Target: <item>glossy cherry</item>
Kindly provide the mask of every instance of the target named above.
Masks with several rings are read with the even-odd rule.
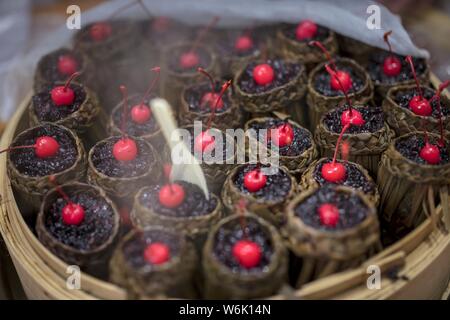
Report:
[[[162,33],[166,32],[169,28],[171,24],[171,22],[170,18],[162,16],[158,16],[160,17],[156,17],[152,22],[151,26],[152,30],[158,33]]]
[[[322,225],[330,227],[335,227],[337,224],[339,220],[339,210],[335,205],[328,203],[323,203],[318,209],[319,217]]]
[[[70,202],[63,207],[62,212],[62,219],[65,225],[74,225],[76,226],[79,225],[84,221],[85,215],[85,211],[81,205],[71,202]]]
[[[305,20],[301,22],[297,25],[296,32],[296,39],[300,41],[309,39],[314,38],[317,34],[318,28],[317,24],[310,20]]]
[[[35,144],[35,153],[37,157],[42,158],[47,158],[55,156],[58,152],[60,148],[60,146],[56,139],[52,137],[48,136],[42,136],[38,138],[37,137]]]
[[[100,42],[104,41],[110,37],[112,32],[112,28],[110,24],[107,22],[98,22],[96,23],[95,23],[90,27],[89,32],[91,39],[96,42]]]
[[[441,162],[440,149],[436,146],[427,142],[426,142],[424,147],[421,149],[419,154],[421,158],[427,162],[429,164],[439,164],[437,163]]]
[[[425,98],[421,96],[414,96],[409,102],[409,107],[413,113],[414,113],[421,116],[430,116],[432,113],[432,108],[430,102]]]
[[[352,86],[352,80],[350,74],[344,71],[338,70],[330,79],[330,85],[332,89],[337,90],[341,90],[347,92],[349,91]],[[342,83],[342,88],[341,86]]]
[[[253,268],[259,265],[261,261],[262,255],[262,250],[260,246],[256,243],[252,241],[248,240],[238,240],[234,245],[232,249],[232,255],[241,266],[247,269]]]
[[[253,70],[253,78],[256,83],[261,86],[267,85],[273,82],[275,77],[275,73],[273,68],[268,64],[267,63],[263,63],[263,64],[256,65]]]
[[[267,183],[267,176],[263,174],[259,168],[250,171],[245,174],[244,179],[244,185],[247,190],[251,192],[256,192],[265,187]]]
[[[353,109],[348,109],[343,111],[341,115],[341,124],[344,126],[348,124],[354,125],[357,126],[362,126],[366,123],[361,113],[357,110],[352,108]]]
[[[0,151],[0,155],[2,153],[20,149],[28,149],[35,148],[35,155],[39,158],[47,158],[55,156],[58,152],[60,147],[58,142],[54,138],[47,136],[42,136],[37,138],[35,144],[31,145],[19,146],[14,146]]]
[[[331,162],[323,164],[321,171],[322,176],[325,180],[329,182],[338,183],[343,182],[346,178],[346,169],[344,165],[338,162]]]
[[[253,48],[254,44],[252,38],[248,35],[242,35],[236,39],[234,46],[236,51],[239,52],[247,52]]]
[[[62,75],[68,76],[74,73],[78,70],[78,64],[76,60],[72,55],[66,54],[65,55],[61,55],[58,59],[58,63],[57,68],[58,68],[58,72]]]
[[[116,142],[113,147],[113,155],[116,160],[125,162],[130,161],[136,159],[138,153],[138,149],[135,140],[132,139],[127,137],[123,137]]]
[[[167,262],[170,258],[170,248],[165,244],[161,242],[156,242],[149,244],[144,251],[144,259],[149,263],[155,265],[159,265]]]
[[[161,188],[159,192],[159,201],[164,207],[171,208],[175,208],[181,205],[183,202],[185,198],[185,192],[183,186],[180,185],[176,183],[170,183],[161,187]]]
[[[294,139],[294,130],[292,126],[288,123],[284,123],[277,127],[275,130],[271,131],[271,136],[273,143],[279,147],[281,147],[291,145]]]
[[[73,79],[80,75],[80,73],[78,72],[74,72],[69,78],[66,82],[64,86],[57,86],[53,88],[50,92],[51,98],[53,103],[57,106],[63,106],[70,105],[73,103],[75,99],[75,95],[74,90],[69,87],[70,84]]]
[[[399,58],[395,56],[392,52],[392,48],[388,38],[392,34],[392,30],[387,32],[386,32],[383,37],[388,46],[390,54],[384,59],[383,64],[383,73],[388,76],[392,77],[396,76],[400,74],[402,68],[402,64]]]

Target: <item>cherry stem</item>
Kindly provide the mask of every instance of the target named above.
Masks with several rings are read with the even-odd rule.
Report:
[[[414,65],[412,60],[412,56],[408,55],[406,58],[406,60],[409,64],[415,80],[419,95],[420,98],[423,98],[423,96],[419,81],[417,77]]]
[[[153,16],[149,9],[147,7],[143,2],[142,0],[137,0],[137,1],[139,4],[149,17],[150,18],[154,17]]]
[[[326,64],[325,66],[326,70],[330,75],[336,79],[339,85],[341,90],[344,95],[348,105],[348,109],[350,113],[350,117],[352,114],[352,109],[353,111],[352,104],[352,103],[342,83],[337,75],[336,71],[335,71],[336,69],[333,70],[330,66],[331,65]]]
[[[350,122],[343,127],[336,143],[336,146],[334,154],[332,163],[335,164],[339,147],[344,134],[349,127],[350,127]]]
[[[214,107],[212,107],[211,114],[208,121],[207,126],[207,130],[205,131],[208,131],[211,127],[213,120],[215,117],[216,110],[218,105],[226,91],[231,85],[232,84],[232,80],[228,80],[224,85],[223,83],[221,90],[217,99],[214,105]]]
[[[309,42],[310,47],[311,46],[315,46],[319,48],[325,55],[327,59],[332,65],[334,70],[338,70],[335,64],[334,60],[329,52],[321,42],[317,41],[313,41]]]
[[[205,76],[209,79],[211,86],[211,93],[214,94],[215,92],[215,83],[213,77],[204,69],[200,67],[197,70],[197,71]]]
[[[0,151],[0,154],[6,152],[7,152],[18,149],[33,148],[37,147],[36,146],[35,143],[34,145],[20,146],[8,147],[10,148],[5,149]]]
[[[78,72],[74,72],[67,80],[65,83],[64,87],[64,91],[66,91],[68,87],[73,80],[74,79],[80,75],[82,73]]]
[[[142,108],[144,105],[145,100],[146,100],[151,92],[154,88],[160,77],[160,67],[155,67],[150,70],[152,71],[156,73],[157,73],[157,75],[153,80],[147,90],[144,94],[142,98],[140,105],[139,103],[139,108]]]
[[[389,31],[387,31],[383,36],[384,41],[387,43],[389,51],[389,52],[392,56],[392,48],[389,40],[389,36],[394,32],[391,30]]]
[[[122,94],[123,98],[123,109],[121,122],[121,129],[123,136],[127,136],[126,129],[126,125],[128,106],[128,94],[126,86],[122,85],[121,84],[119,88]]]
[[[212,20],[199,32],[193,43],[189,52],[195,52],[195,49],[199,46],[201,42],[210,30],[212,28],[217,24],[220,18],[218,16],[214,16]]]
[[[68,204],[72,204],[73,203],[67,195],[62,189],[60,185],[56,182],[56,180],[55,176],[50,176],[49,179],[50,182],[55,185],[56,189],[56,190],[64,199]]]

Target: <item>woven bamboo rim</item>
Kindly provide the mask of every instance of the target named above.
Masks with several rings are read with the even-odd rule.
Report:
[[[381,155],[388,147],[394,134],[385,122],[380,129],[374,132],[367,132],[351,134],[346,132],[343,136],[343,139],[349,143],[350,147],[348,160],[359,164],[368,170],[371,174],[375,176],[378,169],[378,163],[381,157]],[[315,133],[315,139],[321,155],[325,157],[332,157],[334,153],[339,134],[331,131],[327,127],[324,123],[325,114],[323,115],[320,122],[317,127]],[[337,112],[338,107],[329,111],[329,113]],[[363,106],[354,106],[355,110]]]
[[[58,49],[47,54],[42,57],[37,64],[36,69],[34,76],[33,87],[35,92],[39,92],[42,88],[51,85],[55,82],[47,80],[43,73],[43,69],[47,66],[44,65],[45,60],[56,52],[65,50],[64,49],[71,50],[67,48],[62,48],[62,49]],[[92,82],[92,78],[93,74],[87,71],[92,68],[92,61],[84,53],[78,52],[75,54],[80,56],[82,61],[81,66],[78,71],[80,74],[78,82],[84,83],[88,85]]]
[[[428,218],[410,233],[357,268],[337,273],[304,285],[301,289],[292,292],[292,298],[313,299],[333,298],[338,299],[384,299],[395,298],[400,299],[439,298],[444,290],[450,274],[445,267],[450,259],[450,237],[444,228],[436,228],[431,218]],[[126,292],[116,285],[100,280],[82,272],[81,276],[82,290],[67,290],[66,283],[68,265],[52,254],[41,244],[26,223],[18,207],[10,182],[6,173],[7,157],[0,157],[0,164],[2,177],[0,183],[0,193],[4,201],[0,202],[0,230],[28,297],[38,299],[126,299]],[[31,92],[24,99],[11,119],[4,133],[0,144],[2,149],[8,147],[17,132],[25,128],[28,121],[25,111],[31,97]],[[366,285],[367,275],[367,266],[377,263],[382,274],[395,269],[399,271],[399,276],[407,276],[411,281],[394,280],[389,277],[381,277],[381,290],[369,290]],[[442,207],[438,206],[432,211],[437,213],[437,221],[445,224],[446,228],[450,228],[450,216],[443,213]],[[285,292],[269,298],[272,299],[284,299],[288,297]]]
[[[318,63],[325,61],[326,59],[319,49],[309,45],[307,41],[305,42],[300,42],[289,38],[284,34],[282,29],[278,28],[276,35],[276,40],[278,44],[279,48],[280,55],[286,59],[300,62],[304,63],[308,66],[312,66]],[[333,57],[338,51],[338,45],[336,35],[333,31],[329,30],[329,34],[327,38],[322,42]]]
[[[322,158],[312,162],[303,174],[299,183],[301,191],[302,190],[316,189],[320,187],[319,183],[317,181],[314,176],[314,173],[317,167],[322,163],[331,159],[329,158]],[[376,207],[379,205],[380,196],[376,185],[373,193],[366,193],[362,190],[358,189],[359,191],[363,193],[372,204]],[[372,178],[364,167],[359,164],[352,162],[348,162],[357,168],[363,175],[368,182],[375,183]]]
[[[274,226],[254,214],[244,213],[243,215],[237,214],[226,217],[213,227],[209,235],[203,250],[203,261],[202,265],[205,272],[205,297],[209,299],[243,299],[263,297],[276,293],[287,279],[287,252],[283,246],[280,236]],[[234,273],[230,269],[220,262],[214,254],[214,248],[215,236],[219,229],[231,224],[241,224],[242,215],[246,220],[253,219],[270,235],[273,248],[273,253],[269,265],[261,272],[253,274],[251,273],[243,275]]]
[[[114,120],[114,114],[123,107],[123,103],[118,103],[113,109],[110,116],[109,116],[107,129],[110,134],[114,136],[120,135],[124,134],[120,128],[120,124],[116,124]],[[148,142],[157,149],[164,144],[162,133],[160,127],[156,131],[145,134],[137,137],[143,139]],[[140,95],[137,94],[129,96],[129,102],[138,97]]]
[[[239,81],[247,66],[245,66],[235,74],[233,88],[237,99],[242,107],[247,111],[253,113],[261,113],[275,111],[285,108],[288,108],[292,103],[292,101],[298,101],[306,94],[306,84],[307,78],[305,66],[301,64],[300,70],[296,76],[288,82],[283,85],[261,93],[249,93],[245,92],[240,88]],[[297,62],[288,60],[285,62],[298,64]],[[264,62],[264,60],[259,60],[255,62]]]
[[[231,90],[226,92],[226,94],[230,105],[224,112],[216,112],[212,121],[211,126],[225,132],[228,129],[241,127],[243,119],[243,114],[238,103],[232,95]],[[186,92],[192,88],[206,84],[206,82],[196,84],[187,86],[182,89],[180,98],[179,123],[182,126],[188,126],[193,125],[194,121],[201,121],[203,125],[207,126],[211,113],[209,112],[205,113],[197,112],[189,109],[189,105],[185,98]],[[204,107],[208,109],[208,106]]]
[[[81,180],[85,177],[86,169],[86,157],[84,148],[78,136],[72,131],[60,125],[45,123],[45,124],[25,130],[14,139],[12,143],[18,140],[23,135],[34,130],[39,127],[44,126],[52,126],[64,131],[74,140],[78,155],[72,166],[62,171],[50,175],[44,176],[31,177],[23,174],[15,167],[8,152],[7,170],[9,178],[14,187],[31,197],[32,205],[34,205],[41,200],[42,196],[55,186],[50,180],[50,176],[53,176],[58,184],[63,184],[70,181]]]
[[[133,299],[146,298],[158,299],[167,298],[168,294],[178,298],[195,298],[193,283],[193,275],[196,267],[197,259],[196,252],[190,242],[186,240],[184,236],[159,226],[153,226],[140,230],[132,230],[122,239],[118,245],[110,262],[110,277],[111,281],[127,289],[128,297]],[[179,240],[180,246],[178,254],[172,257],[168,262],[161,265],[152,266],[152,269],[145,267],[138,269],[133,268],[126,260],[123,253],[123,245],[139,233],[152,231],[155,230],[166,232],[171,234]]]
[[[358,191],[348,187],[340,186],[333,188],[338,192],[343,192],[355,195],[360,198],[368,209],[368,213],[365,219],[359,225],[346,229],[333,232],[322,230],[318,230],[313,227],[306,225],[295,213],[295,208],[303,201],[315,193],[318,189],[310,189],[304,192],[299,195],[287,205],[287,222],[283,230],[285,234],[289,248],[299,257],[303,258],[303,265],[297,283],[297,287],[313,279],[324,277],[343,269],[360,266],[359,265],[369,257],[381,250],[379,225],[375,207],[373,203],[367,199],[365,195]]]
[[[286,167],[279,167],[278,169],[283,171],[291,178],[291,188],[284,199],[276,201],[267,201],[267,200],[254,197],[250,194],[244,194],[237,188],[233,182],[234,178],[241,168],[247,164],[243,164],[234,168],[229,174],[224,183],[221,195],[222,202],[229,213],[234,213],[237,204],[244,198],[248,210],[257,215],[276,225],[282,225],[285,221],[285,215],[284,211],[285,205],[291,198],[293,198],[297,190],[297,183],[294,177],[291,175]]]
[[[217,205],[213,211],[204,215],[184,217],[174,217],[160,214],[152,209],[142,204],[140,200],[141,195],[148,189],[144,187],[135,195],[134,200],[133,209],[130,215],[133,225],[139,228],[145,228],[149,226],[159,225],[176,231],[186,235],[194,240],[199,248],[201,246],[207,233],[208,233],[211,227],[221,219],[223,213],[221,200],[216,195],[211,193],[209,196],[217,200]]]
[[[288,169],[291,174],[295,175],[303,173],[313,160],[314,161],[318,156],[318,153],[312,134],[305,128],[301,126],[297,123],[287,118],[287,122],[292,125],[306,131],[310,135],[311,146],[302,153],[298,155],[294,156],[289,156],[279,155],[280,165],[284,166]],[[270,117],[260,117],[258,118],[254,118],[250,120],[245,123],[244,130],[246,131],[250,128],[253,123],[263,123],[271,119]],[[256,146],[257,143],[259,149],[263,148],[269,152],[270,152],[263,144],[256,141],[251,142],[249,141],[246,145],[246,154],[252,154],[251,146]],[[246,138],[249,140],[252,138],[247,136]]]
[[[383,101],[382,106],[386,116],[386,120],[390,127],[394,129],[397,136],[418,131],[426,130],[433,133],[440,134],[440,130],[439,119],[431,116],[422,116],[414,114],[409,108],[404,108],[398,105],[394,100],[395,95],[400,91],[404,91],[417,88],[415,84],[410,85],[404,85],[392,87],[388,92],[386,97]],[[449,116],[444,116],[442,120],[443,121],[444,135],[450,138],[450,125]],[[450,105],[450,100],[448,95],[443,93],[441,96],[442,105]],[[433,89],[429,87],[421,86],[422,90],[428,89],[433,91]]]
[[[160,162],[161,162],[157,153],[151,144],[140,138],[133,138],[137,141],[139,141],[147,145],[154,157],[154,162],[149,165],[148,171],[143,174],[133,177],[111,177],[97,170],[92,161],[93,152],[98,146],[108,140],[117,138],[117,136],[113,137],[110,137],[104,140],[100,141],[91,148],[88,155],[88,165],[87,176],[89,183],[96,185],[105,190],[109,194],[120,198],[129,196],[151,181],[157,181],[161,175],[160,169]]]
[[[399,140],[415,134],[424,135],[423,131],[404,135],[392,141],[388,148],[382,156],[378,173],[378,180],[381,197],[380,209],[382,209],[383,217],[386,221],[392,221],[392,224],[399,225],[399,227],[410,228],[419,224],[426,218],[423,216],[436,216],[434,211],[427,209],[427,206],[434,208],[434,198],[438,197],[443,207],[445,217],[450,214],[448,198],[450,182],[450,163],[443,165],[431,165],[419,164],[404,157],[395,147],[396,142]],[[430,138],[438,140],[439,136],[435,134],[429,134]],[[404,210],[398,206],[405,206],[408,210],[405,215]],[[395,189],[395,193],[391,192]]]
[[[373,81],[375,87],[375,91],[381,96],[385,98],[388,93],[389,90],[398,86],[403,86],[415,84],[415,82],[414,78],[407,80],[398,82],[393,84],[386,84],[378,83],[375,81]],[[429,83],[432,76],[430,71],[430,67],[428,63],[425,70],[422,74],[418,74],[417,76],[419,81],[419,83]],[[433,81],[434,83],[439,82],[436,77]]]
[[[52,235],[47,229],[45,225],[45,217],[47,209],[50,204],[49,202],[54,200],[60,196],[57,188],[50,190],[44,197],[36,222],[36,229],[38,237],[43,244],[52,252],[63,260],[76,265],[83,266],[94,264],[103,260],[106,260],[111,253],[118,236],[120,221],[120,217],[117,209],[114,203],[108,198],[103,190],[95,186],[77,182],[61,185],[61,189],[69,189],[78,192],[84,192],[88,189],[103,198],[113,210],[114,220],[113,230],[107,240],[102,244],[94,249],[88,251],[76,249],[61,242]]]
[[[87,87],[82,85],[77,82],[72,82],[72,84],[80,86],[85,90],[86,94],[85,100],[82,103],[77,110],[60,120],[53,122],[53,123],[61,125],[80,133],[84,132],[93,125],[96,118],[100,111],[100,106],[99,101],[96,94]],[[30,126],[36,126],[40,124],[45,122],[38,119],[38,118],[34,110],[32,102],[31,101],[28,108],[29,112]],[[55,85],[64,85],[64,82],[56,82]]]
[[[316,91],[314,84],[314,80],[317,74],[324,71],[327,61],[318,65],[310,72],[308,77],[306,102],[310,109],[310,116],[311,126],[314,128],[319,122],[322,115],[331,109],[336,107],[345,100],[345,95],[330,96],[326,96]],[[358,91],[349,93],[348,96],[354,104],[366,104],[373,99],[374,90],[373,89],[373,85],[369,75],[363,67],[362,67],[352,59],[339,57],[340,58],[335,59],[335,63],[349,66],[364,79],[364,86]]]

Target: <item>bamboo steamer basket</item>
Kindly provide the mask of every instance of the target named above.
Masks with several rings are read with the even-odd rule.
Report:
[[[280,294],[267,298],[275,299],[440,299],[445,290],[450,276],[448,264],[450,260],[450,234],[446,232],[450,225],[449,205],[446,201],[442,207],[438,206],[436,210],[431,210],[437,214],[425,220],[413,231],[401,240],[386,248],[359,267],[334,274],[309,283],[296,290],[283,290]],[[17,203],[6,172],[6,156],[0,156],[0,192],[2,199],[0,207],[0,231],[18,274],[27,297],[31,299],[125,299],[127,295],[125,290],[111,283],[98,279],[81,272],[81,290],[67,290],[66,280],[69,275],[67,271],[67,264],[52,254],[41,244],[23,219]],[[30,93],[20,105],[6,128],[0,144],[1,149],[7,147],[17,133],[25,129],[28,123],[26,107],[30,100]],[[381,270],[381,288],[377,290],[369,290],[366,285],[368,275],[367,267],[375,263]],[[399,278],[395,279],[385,274],[396,269]]]

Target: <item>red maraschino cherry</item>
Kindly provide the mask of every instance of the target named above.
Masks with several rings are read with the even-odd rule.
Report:
[[[209,106],[210,109],[214,107],[214,106],[217,101],[216,109],[222,109],[224,105],[223,101],[219,94],[215,92],[215,82],[211,75],[205,70],[202,68],[198,68],[198,72],[207,77],[210,82],[211,87],[211,91],[206,93],[202,96],[200,104],[202,106],[200,107]]]
[[[126,116],[128,108],[128,95],[127,90],[125,86],[121,85],[120,89],[123,95],[123,109],[122,126],[121,130],[124,136],[119,139],[113,146],[112,152],[115,159],[124,162],[131,161],[137,158],[138,150],[135,140],[130,138],[126,136]]]
[[[249,35],[245,34],[238,37],[235,42],[234,47],[236,51],[241,53],[246,52],[247,52],[253,48],[254,44],[252,39]]]
[[[252,241],[248,240],[238,240],[234,245],[232,249],[232,255],[241,266],[247,269],[253,268],[259,265],[262,257],[262,251],[260,246],[256,243]]]
[[[85,211],[83,207],[79,204],[73,202],[70,199],[57,182],[55,176],[50,176],[49,179],[56,187],[56,191],[63,197],[67,204],[63,207],[62,212],[62,219],[63,223],[67,225],[78,226],[84,221],[85,217]]]
[[[169,247],[165,244],[161,242],[156,242],[149,244],[146,248],[144,252],[144,259],[149,263],[155,265],[159,265],[167,262],[170,258],[170,251]]]
[[[260,168],[256,168],[256,169],[250,171],[245,174],[244,179],[244,185],[247,190],[251,192],[256,192],[265,187],[267,183],[267,176],[263,174]]]
[[[339,183],[343,182],[346,178],[346,169],[344,165],[336,161],[338,151],[344,132],[351,126],[348,122],[342,129],[337,141],[335,150],[332,162],[323,164],[321,171],[323,178],[327,181],[335,183]]]
[[[35,144],[33,145],[22,146],[18,146],[10,147],[4,150],[1,150],[0,153],[8,152],[14,150],[35,148],[35,155],[39,158],[43,159],[52,157],[56,155],[59,151],[60,146],[58,142],[53,137],[47,136],[42,136],[37,138]]]
[[[112,29],[111,25],[107,22],[98,22],[96,23],[95,23],[90,27],[89,32],[91,39],[96,42],[100,42],[104,41],[110,37],[112,33]]]
[[[317,24],[310,20],[305,20],[301,22],[297,25],[296,32],[296,39],[300,41],[309,39],[314,38],[317,34],[318,28]]]
[[[150,107],[145,104],[145,100],[146,100],[153,89],[155,85],[159,79],[160,75],[160,67],[155,67],[151,69],[151,70],[157,73],[157,75],[153,80],[147,90],[143,96],[141,101],[139,104],[132,107],[130,113],[132,121],[138,124],[143,124],[150,120],[151,116],[151,111]]]
[[[179,64],[182,69],[191,69],[197,67],[200,63],[200,58],[196,50],[198,46],[212,27],[217,24],[219,17],[214,17],[208,25],[199,32],[190,49],[180,55],[179,60]]]
[[[339,220],[339,210],[335,205],[328,203],[323,203],[318,209],[318,211],[320,219],[322,225],[329,227],[335,227],[337,224]]]
[[[70,105],[74,102],[75,96],[74,90],[72,90],[69,86],[72,80],[80,75],[80,73],[78,72],[74,72],[69,78],[66,82],[64,86],[57,86],[52,89],[50,93],[52,101],[56,106],[61,106]]]
[[[277,147],[282,147],[287,146],[292,144],[294,137],[294,131],[292,126],[288,123],[283,123],[285,124],[282,124],[272,131],[271,136],[272,140]]]
[[[164,207],[171,208],[175,208],[181,205],[183,202],[185,198],[185,192],[183,186],[180,185],[176,183],[169,183],[163,186],[162,186],[159,192],[159,201]]]
[[[65,55],[61,55],[58,59],[58,63],[57,67],[60,74],[67,76],[69,76],[75,73],[78,69],[78,64],[76,60],[73,56],[68,54],[63,54]]]
[[[411,56],[406,56],[406,60],[409,64],[415,81],[418,93],[418,95],[416,95],[410,100],[409,105],[410,108],[412,112],[418,115],[423,116],[430,116],[432,113],[432,108],[429,102],[423,95],[422,91],[415,69],[413,61]]]
[[[392,29],[391,31],[386,32],[383,37],[385,42],[387,43],[389,50],[389,55],[384,59],[383,66],[383,71],[385,75],[392,77],[399,75],[401,71],[402,65],[400,59],[393,54],[391,45],[389,41],[389,37],[392,33]]]
[[[441,160],[440,150],[438,146],[434,145],[429,142],[428,133],[425,129],[424,137],[425,143],[425,144],[421,149],[419,153],[419,156],[429,164],[433,165],[438,163],[442,161]]]
[[[270,84],[274,81],[275,77],[275,73],[273,67],[266,63],[262,63],[264,64],[259,64],[254,67],[253,72],[253,78],[256,83],[261,86],[264,86]]]
[[[231,85],[231,80],[228,80],[222,87],[218,97],[213,108],[211,108],[211,113],[208,120],[207,129],[199,134],[194,141],[194,150],[199,153],[202,153],[206,151],[211,151],[215,146],[215,141],[214,136],[209,133],[209,131],[211,128],[213,120],[214,119],[217,106],[221,100],[226,91]]]
[[[349,73],[345,71],[340,70],[337,68],[335,63],[329,52],[321,42],[317,41],[312,41],[308,44],[318,47],[325,55],[327,59],[331,65],[334,73],[330,78],[330,85],[333,90],[340,90],[346,94],[351,88],[353,84],[352,79]]]

